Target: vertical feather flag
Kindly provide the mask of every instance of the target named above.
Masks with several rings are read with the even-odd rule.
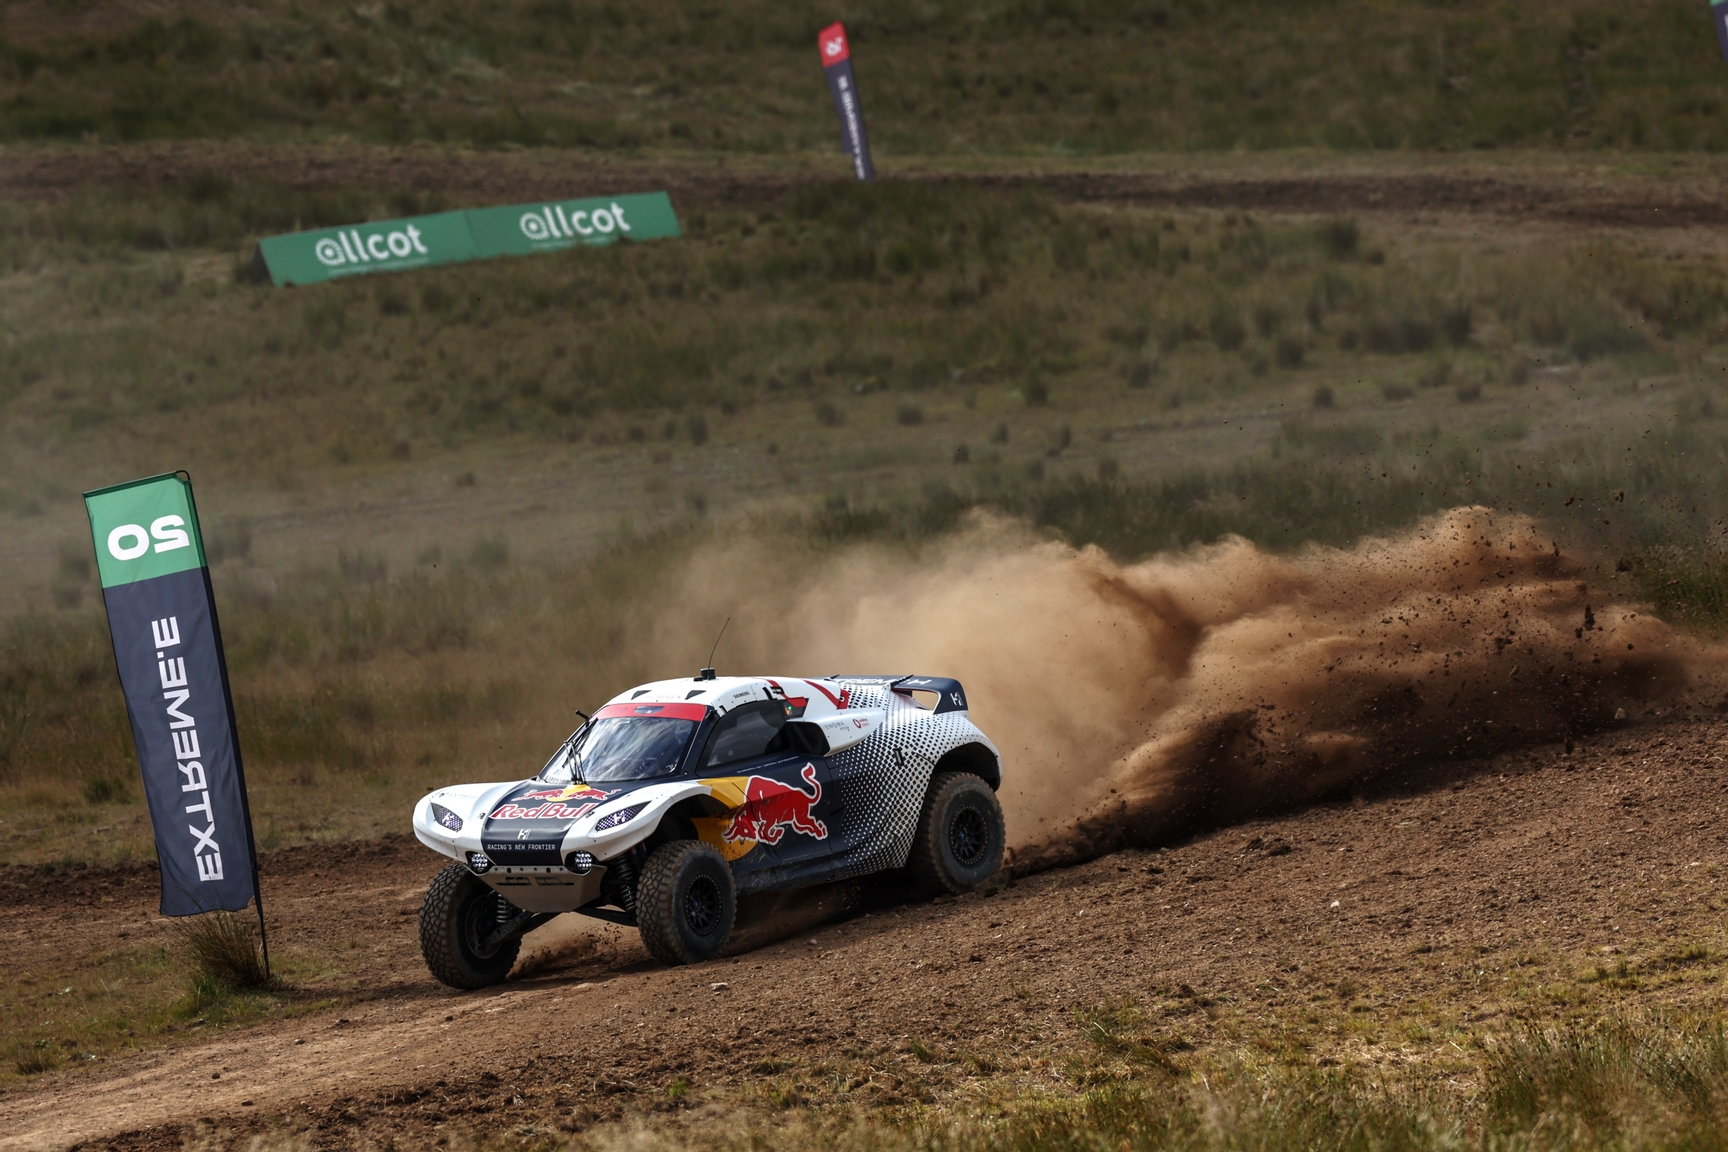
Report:
[[[825,75],[840,122],[843,149],[851,156],[857,179],[867,181],[875,178],[865,127],[857,94],[848,39],[843,24],[835,23],[818,33],[818,47]]]
[[[261,931],[263,920],[249,807],[217,615],[189,479],[177,472],[85,493],[118,672],[136,745],[161,871],[161,913],[179,916],[219,910],[240,911],[257,899]]]

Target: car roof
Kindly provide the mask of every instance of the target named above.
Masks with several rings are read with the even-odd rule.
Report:
[[[607,704],[697,702],[723,713],[750,701],[803,699],[810,713],[818,713],[845,708],[851,694],[843,683],[832,678],[718,676],[714,679],[680,678],[647,683],[617,695]]]
[[[699,718],[703,707],[722,715],[751,701],[776,701],[787,705],[789,717],[818,721],[857,707],[881,707],[884,698],[892,694],[913,697],[929,694],[935,699],[921,701],[920,706],[941,713],[968,711],[969,706],[961,683],[953,678],[912,675],[842,675],[816,677],[729,676],[706,679],[699,677],[669,679],[645,684],[619,694],[607,703],[606,708],[635,705],[693,705],[688,718]]]

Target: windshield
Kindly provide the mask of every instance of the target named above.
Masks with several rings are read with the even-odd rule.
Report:
[[[551,783],[568,783],[578,779],[588,783],[631,781],[669,775],[677,770],[697,723],[692,720],[669,717],[621,717],[595,719],[571,737],[547,764],[538,778]]]

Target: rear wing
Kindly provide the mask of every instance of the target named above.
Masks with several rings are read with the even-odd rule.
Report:
[[[826,679],[864,685],[877,685],[904,695],[915,693],[930,693],[937,697],[934,713],[966,712],[969,708],[964,689],[958,679],[910,675],[894,676],[867,676],[835,675]]]

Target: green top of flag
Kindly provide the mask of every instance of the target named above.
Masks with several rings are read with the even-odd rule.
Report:
[[[84,493],[102,586],[106,588],[205,566],[206,560],[189,480],[180,474],[170,473]]]

